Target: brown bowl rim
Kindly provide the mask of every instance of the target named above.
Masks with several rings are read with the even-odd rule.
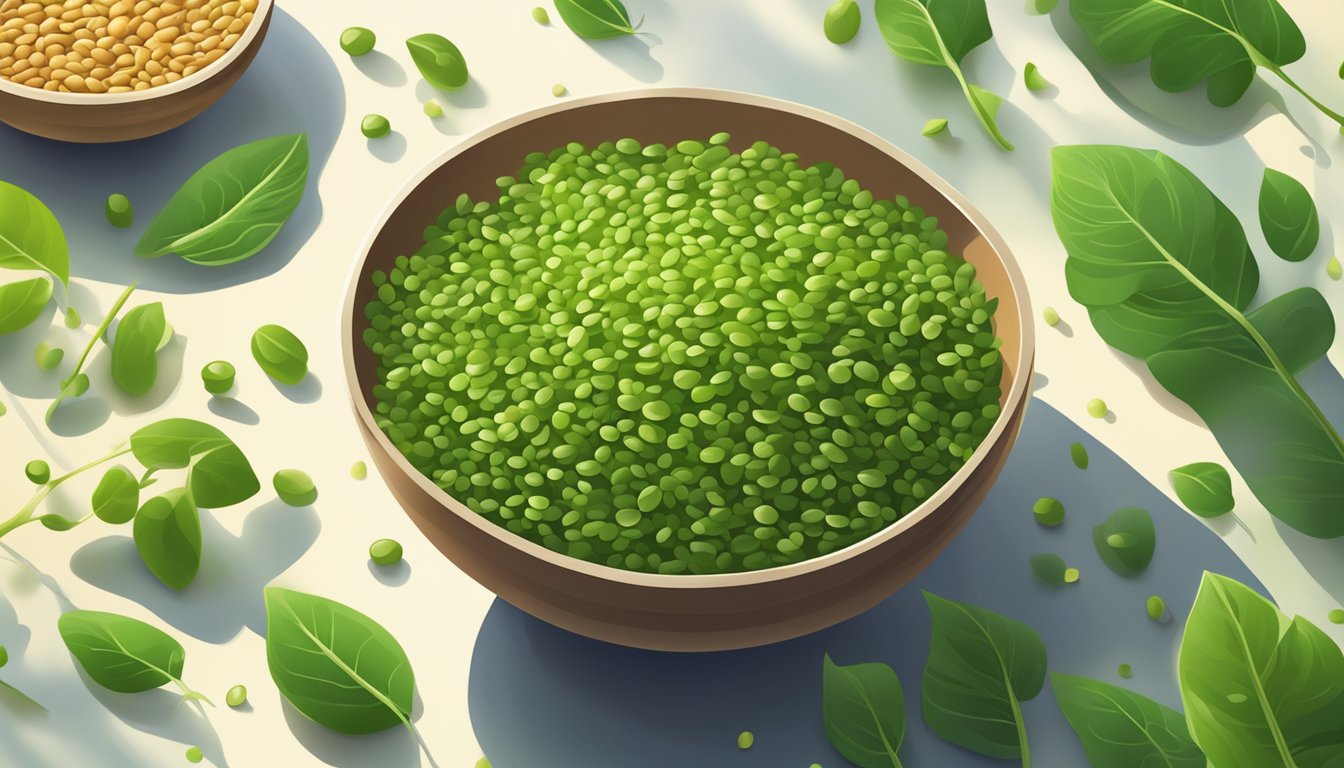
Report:
[[[197,72],[175,82],[142,90],[123,93],[81,93],[52,91],[19,84],[6,77],[0,77],[0,92],[27,100],[65,106],[104,105],[120,105],[146,102],[179,94],[198,86],[228,69],[228,65],[241,56],[243,52],[256,43],[274,6],[274,0],[257,0],[258,7],[237,43],[218,59]]]
[[[731,90],[677,87],[627,90],[574,99],[527,111],[501,120],[456,144],[411,176],[384,209],[362,244],[349,274],[341,319],[342,360],[349,394],[357,416],[369,434],[400,471],[447,510],[525,555],[594,578],[625,585],[665,589],[720,589],[782,581],[814,572],[873,550],[930,517],[980,467],[989,451],[982,448],[1002,441],[1026,396],[1035,347],[1032,313],[1024,275],[1003,238],[959,191],[920,161],[878,135],[850,121],[820,109],[782,99]],[[377,424],[361,390],[354,360],[356,295],[372,246],[390,218],[429,176],[446,163],[492,137],[533,120],[594,105],[662,98],[674,98],[746,104],[814,120],[874,146],[911,170],[956,208],[988,243],[1005,270],[1017,308],[1020,341],[1016,358],[1009,362],[1014,375],[995,422],[972,457],[930,497],[905,516],[872,535],[839,550],[796,563],[749,571],[715,574],[660,574],[631,571],[586,561],[554,551],[511,532],[471,511],[410,465]]]

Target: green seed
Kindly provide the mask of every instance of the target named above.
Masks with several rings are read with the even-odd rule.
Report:
[[[40,342],[35,351],[34,356],[37,365],[44,370],[53,370],[59,365],[63,358],[64,352],[63,348],[52,346],[49,342]]]
[[[201,375],[204,387],[208,393],[217,395],[226,393],[232,389],[235,382],[236,370],[232,364],[226,361],[216,360],[205,365],[201,371]]]
[[[1100,419],[1104,417],[1109,413],[1109,409],[1104,401],[1098,398],[1095,398],[1088,401],[1086,408],[1088,414],[1094,418]]]
[[[565,96],[568,92],[565,86],[558,83],[553,85],[551,91],[553,96],[557,98]]]
[[[1053,307],[1048,306],[1043,309],[1042,315],[1044,321],[1049,327],[1054,327],[1058,325],[1061,319],[1058,313]]]
[[[549,25],[550,21],[549,15],[546,9],[540,6],[532,8],[531,15],[535,22],[542,25]]]
[[[444,114],[443,108],[438,101],[434,99],[430,99],[423,104],[423,110],[424,114],[432,119],[440,117]]]
[[[349,27],[340,34],[340,47],[349,55],[355,57],[362,56],[372,51],[376,44],[376,34],[369,29],[361,27]]]
[[[1336,608],[1329,612],[1327,617],[1330,622],[1334,624],[1344,624],[1344,609]]]
[[[1118,673],[1121,678],[1130,679],[1133,675],[1133,670],[1131,665],[1127,663],[1123,663],[1118,666]]]
[[[352,466],[350,472],[351,477],[357,480],[364,480],[367,476],[367,464],[361,460],[355,462]]]
[[[1146,605],[1147,612],[1150,618],[1155,621],[1160,621],[1165,614],[1166,608],[1164,599],[1157,595],[1152,595],[1147,598]]]
[[[1077,468],[1086,470],[1089,465],[1089,455],[1087,449],[1082,443],[1074,442],[1070,448],[1070,455],[1073,462]]]
[[[1344,274],[1344,267],[1338,257],[1331,257],[1327,262],[1326,271],[1329,278],[1338,282]]]
[[[192,746],[185,751],[185,759],[190,763],[196,764],[202,762],[203,758],[204,758],[202,750],[198,747]]]
[[[80,327],[82,323],[82,319],[80,314],[74,306],[68,306],[65,311],[64,318],[64,324],[67,329],[76,329]]]
[[[49,465],[46,461],[39,459],[35,459],[26,464],[24,470],[26,476],[29,481],[35,484],[40,485],[47,483],[50,478],[50,469]]]
[[[281,501],[290,506],[301,507],[311,505],[317,498],[318,492],[310,476],[301,470],[293,469],[282,469],[273,475],[273,487]]]
[[[400,562],[403,556],[403,547],[398,541],[385,538],[374,541],[369,548],[369,558],[378,565],[394,565]]]
[[[126,228],[131,226],[133,222],[133,206],[128,197],[118,192],[107,196],[105,203],[105,217],[112,226],[120,228]]]
[[[492,768],[490,761],[484,756],[477,760],[474,768]]]
[[[856,36],[861,24],[861,15],[859,7],[854,0],[836,0],[826,11],[824,19],[824,33],[828,40],[837,45],[847,43]]]
[[[1044,77],[1034,63],[1029,62],[1025,65],[1024,72],[1024,81],[1027,88],[1032,91],[1040,91],[1048,89],[1051,85]]]
[[[2,668],[7,664],[8,660],[8,654],[7,650],[4,645],[0,645],[0,668]]]
[[[754,734],[749,731],[742,731],[737,738],[737,745],[739,749],[744,750],[751,748],[754,743]]]
[[[232,687],[228,690],[225,697],[225,701],[228,706],[232,708],[237,708],[243,705],[247,700],[247,688],[243,685],[239,684]]]
[[[1047,526],[1058,526],[1063,522],[1065,515],[1064,505],[1057,499],[1049,497],[1042,497],[1037,500],[1033,506],[1033,513],[1038,523]]]
[[[1078,569],[1073,567],[1069,567],[1064,571],[1063,578],[1064,582],[1068,584],[1076,583],[1080,577],[1080,573]]]
[[[362,119],[361,126],[361,130],[364,136],[368,138],[379,138],[387,135],[390,131],[390,123],[386,117],[378,114],[368,114]]]
[[[936,136],[945,132],[948,126],[948,121],[944,118],[935,118],[927,121],[924,125],[921,132],[925,136]]]

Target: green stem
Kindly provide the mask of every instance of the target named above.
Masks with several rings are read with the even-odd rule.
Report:
[[[106,315],[84,349],[75,367],[69,376],[61,382],[61,391],[46,412],[46,420],[50,422],[50,417],[54,413],[66,396],[67,387],[82,373],[82,369],[97,342],[103,335],[138,285],[137,281],[127,286]]]
[[[109,454],[50,480],[41,486],[24,506],[12,517],[0,524],[0,538],[17,528],[37,520],[36,511],[46,497],[64,482],[84,472],[121,456],[131,451],[129,445],[124,444]]]
[[[1273,65],[1267,67],[1288,85],[1309,101],[1313,105],[1324,114],[1344,128],[1344,116],[1332,110],[1316,99],[1307,92],[1281,69]]]
[[[1009,690],[1010,694],[1009,696],[1018,736],[1021,753],[1021,764],[1022,768],[1030,768],[1031,764],[1030,750],[1024,720],[1016,696],[1012,694],[1010,685]]]

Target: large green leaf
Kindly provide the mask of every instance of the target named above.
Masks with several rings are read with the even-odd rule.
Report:
[[[409,726],[414,694],[414,675],[404,650],[384,627],[352,608],[321,597],[270,586],[264,591],[267,616],[267,657],[272,678],[285,698],[304,715],[331,730],[352,734],[372,733],[400,724]]]
[[[993,33],[986,10],[985,0],[876,0],[874,16],[884,39],[891,50],[901,57],[914,62],[947,68],[953,73],[978,119],[1001,147],[1012,151],[1013,146],[1000,131],[995,117],[1002,101],[1000,97],[967,81],[960,65],[965,56],[972,50],[990,39]]]
[[[1311,288],[1296,289],[1246,314],[1258,286],[1258,269],[1241,226],[1229,210],[1191,172],[1160,152],[1112,146],[1066,146],[1053,150],[1052,208],[1055,226],[1068,254],[1065,270],[1071,295],[1087,307],[1095,328],[1107,343],[1123,352],[1145,358],[1155,380],[1201,415],[1254,494],[1271,513],[1304,533],[1325,538],[1344,534],[1344,442],[1293,374],[1321,357],[1334,337],[1334,318],[1320,294]]]
[[[224,433],[209,424],[191,419],[173,418],[152,423],[132,434],[130,444],[133,455],[149,470],[189,468],[188,486],[197,505],[213,509],[240,503],[259,491],[260,483],[244,454]]]
[[[301,201],[307,179],[309,166],[307,135],[301,133],[264,139],[230,149],[204,165],[185,182],[150,224],[135,249],[140,256],[155,257],[175,253],[189,262],[216,267],[248,258],[266,246],[275,237]]]
[[[122,615],[98,611],[74,610],[62,614],[58,620],[58,629],[64,643],[92,680],[107,689],[122,693],[134,693],[152,690],[170,682],[180,683],[185,661],[185,651],[179,642],[160,630],[144,622]]]
[[[828,740],[848,760],[860,768],[901,768],[898,755],[905,733],[905,707],[903,691],[896,673],[887,664],[867,663],[841,666],[835,664],[827,654],[823,663],[823,720]]]
[[[42,202],[22,188],[0,180],[0,268],[24,270],[45,270],[67,285],[69,280],[69,249],[61,227],[55,216]]]
[[[1258,207],[1260,224],[1267,242],[1275,254],[1288,261],[1296,262],[1305,260],[1315,250],[1319,237],[1319,222],[1317,208],[1310,194],[1301,182],[1294,178],[1271,168],[1265,168],[1259,194]]]
[[[25,328],[40,316],[52,295],[52,282],[44,276],[0,285],[0,334],[8,334]]]
[[[941,737],[979,753],[1003,759],[1024,759],[1029,753],[1020,702],[1034,698],[1043,687],[1046,671],[1046,649],[1037,633],[1026,624],[994,612],[945,599],[925,591],[933,622],[930,651],[923,678],[922,707],[926,724]]]
[[[154,302],[131,309],[117,326],[112,345],[110,366],[114,381],[120,389],[128,395],[137,396],[146,394],[153,386],[157,377],[157,352],[169,326],[165,318],[162,303]]]
[[[133,537],[137,550],[145,564],[158,579],[169,587],[180,590],[189,585],[199,569],[202,547],[199,513],[190,493],[185,488],[174,489],[146,501],[134,517]]]
[[[1178,659],[1178,676],[1190,731],[1212,765],[1223,768],[1336,768],[1344,764],[1344,653],[1325,633],[1300,616],[1289,619],[1267,600],[1235,580],[1206,572],[1181,641]]]
[[[604,39],[635,34],[640,24],[632,24],[629,13],[621,0],[555,0],[555,7],[565,24],[578,36],[589,39]]]
[[[1061,710],[1082,743],[1091,768],[1205,768],[1207,760],[1191,738],[1183,714],[1126,689],[1096,680],[1058,673],[1050,673],[1051,684]]]

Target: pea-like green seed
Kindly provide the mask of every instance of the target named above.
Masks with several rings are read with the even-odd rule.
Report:
[[[73,306],[67,306],[64,316],[64,324],[67,329],[76,329],[80,327],[82,323],[82,319],[78,310]]]
[[[542,25],[549,25],[550,21],[548,11],[543,7],[537,6],[532,9],[531,14],[535,22]]]
[[[948,120],[944,118],[935,118],[927,121],[924,125],[921,132],[924,136],[933,137],[941,134],[945,132],[948,126]]]
[[[737,738],[737,747],[742,750],[750,749],[754,743],[754,734],[750,731],[742,731]]]
[[[273,478],[273,487],[281,501],[290,506],[301,507],[310,505],[316,501],[319,492],[309,474],[297,469],[283,469],[276,472]]]
[[[399,563],[403,556],[403,547],[398,541],[385,538],[374,541],[369,548],[369,555],[371,560],[378,565],[393,565]]]
[[[130,200],[126,195],[119,193],[113,193],[106,198],[104,210],[106,219],[113,227],[126,228],[131,226],[133,222],[133,206]]]
[[[361,130],[364,136],[368,138],[379,138],[388,134],[391,130],[390,123],[386,117],[378,114],[368,114],[361,120]]]
[[[37,485],[42,485],[48,482],[50,478],[50,469],[49,465],[45,460],[39,459],[35,459],[26,464],[24,470],[25,475],[29,481]]]
[[[1043,309],[1042,314],[1044,322],[1049,326],[1054,327],[1058,325],[1061,319],[1060,316],[1055,308],[1048,306]]]
[[[1065,515],[1065,507],[1057,498],[1043,497],[1037,500],[1033,506],[1033,513],[1038,523],[1047,526],[1058,526],[1063,522]]]
[[[1108,414],[1109,410],[1104,400],[1097,398],[1090,399],[1086,406],[1087,413],[1092,417],[1099,419],[1103,418]]]
[[[364,480],[367,476],[367,466],[365,462],[361,460],[352,463],[350,473],[351,477],[356,480]]]
[[[1333,256],[1327,261],[1326,268],[1327,275],[1331,280],[1338,281],[1344,276],[1344,266],[1338,257]]]
[[[1089,465],[1089,455],[1085,446],[1081,443],[1076,442],[1071,445],[1070,450],[1071,460],[1078,469],[1087,469]]]
[[[46,370],[52,370],[56,368],[62,360],[64,355],[64,348],[54,346],[45,341],[39,343],[34,352],[34,359],[39,368]]]
[[[432,119],[440,117],[444,114],[443,106],[435,99],[430,99],[424,103],[422,108],[425,115]]]
[[[1133,670],[1131,665],[1127,663],[1121,663],[1118,667],[1118,673],[1121,678],[1128,679],[1133,677]]]
[[[204,387],[208,393],[217,395],[226,393],[232,389],[235,383],[236,369],[232,364],[226,361],[216,360],[205,365],[200,372]]]
[[[551,91],[552,95],[557,98],[565,96],[568,92],[566,87],[563,84],[557,83],[552,86]]]
[[[1080,578],[1080,571],[1074,567],[1067,567],[1063,574],[1063,581],[1069,584],[1076,583]]]
[[[861,15],[860,10],[855,0],[837,0],[827,8],[824,19],[824,33],[828,40],[837,45],[847,43],[856,36],[861,24]]]
[[[232,708],[237,708],[243,705],[247,700],[247,688],[243,685],[239,684],[230,688],[227,692],[225,698],[226,705]]]
[[[1155,621],[1160,621],[1164,617],[1166,610],[1165,600],[1161,596],[1155,595],[1150,595],[1146,601],[1146,609],[1150,618]]]
[[[1337,624],[1344,624],[1344,609],[1336,608],[1329,612],[1327,617],[1330,623]]]
[[[0,668],[2,668],[7,664],[8,660],[8,654],[7,650],[4,645],[0,644]]]
[[[474,768],[492,768],[491,763],[487,758],[483,756],[476,761]]]
[[[340,48],[350,56],[357,57],[362,56],[372,51],[376,44],[376,36],[374,32],[366,28],[360,27],[349,27],[340,34]]]
[[[185,752],[185,758],[189,763],[196,764],[200,763],[205,758],[202,751],[199,747],[191,746]]]

